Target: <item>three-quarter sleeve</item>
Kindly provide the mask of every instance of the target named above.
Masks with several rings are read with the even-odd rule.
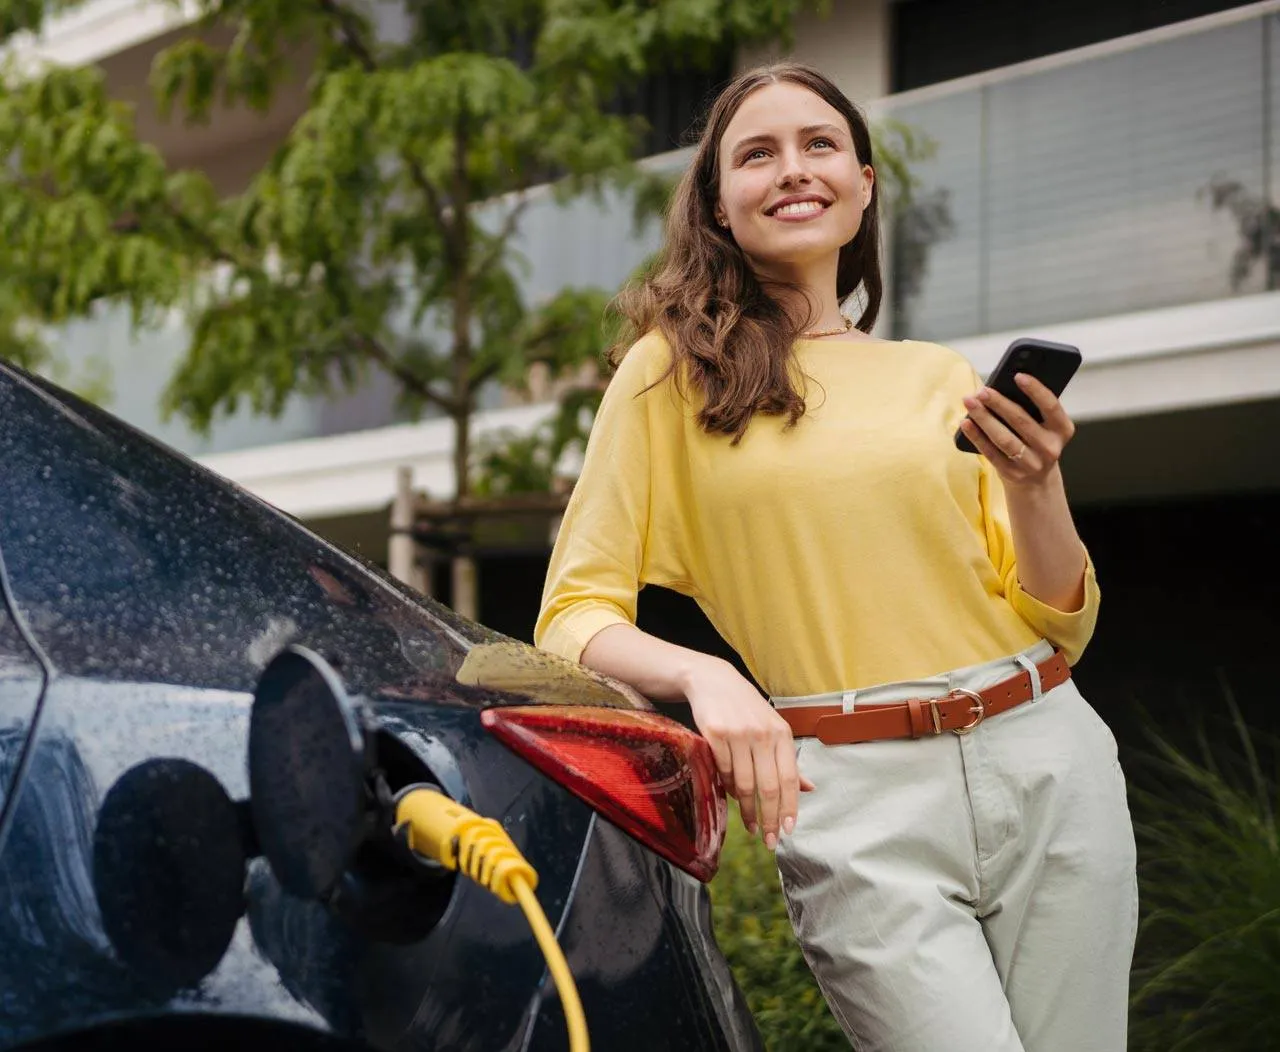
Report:
[[[1004,595],[1012,607],[1029,626],[1062,650],[1070,665],[1077,661],[1092,636],[1096,624],[1100,600],[1100,593],[1091,556],[1085,551],[1084,599],[1080,609],[1073,611],[1063,611],[1046,604],[1024,590],[1020,581],[1003,485],[994,468],[985,457],[980,457],[980,493],[988,551],[992,562],[1003,584]]]
[[[575,661],[593,636],[604,628],[617,623],[635,623],[638,591],[646,583],[669,583],[680,555],[669,542],[672,530],[657,530],[658,541],[673,551],[657,552],[650,539],[654,519],[674,502],[670,492],[654,493],[653,478],[671,478],[660,462],[670,454],[672,431],[681,425],[673,412],[669,383],[652,384],[662,377],[670,357],[665,342],[656,333],[642,340],[628,352],[606,390],[589,438],[581,472],[565,512],[552,554],[534,634],[535,645]]]

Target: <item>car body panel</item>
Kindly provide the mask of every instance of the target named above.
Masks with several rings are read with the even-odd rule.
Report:
[[[22,744],[26,739],[37,710],[40,698],[45,686],[45,671],[10,610],[4,585],[3,565],[0,565],[0,840],[7,820],[8,798],[11,783],[17,778],[22,758]]]
[[[705,885],[639,848],[624,832],[604,821],[596,820],[584,855],[582,879],[558,936],[577,982],[596,1049],[661,1049],[665,1052],[695,1052],[709,1049],[762,1050],[761,1039],[725,959],[711,935],[710,899]],[[529,1049],[563,1052],[563,1017],[551,989],[543,990],[547,1008],[539,1018]]]
[[[248,795],[244,756],[251,696],[144,684],[118,684],[64,677],[51,684],[27,777],[17,795],[13,828],[0,859],[0,975],[11,977],[0,1000],[0,1048],[59,1032],[70,1019],[80,1025],[166,1010],[243,1015],[299,1023],[384,1048],[398,1048],[413,1034],[413,1048],[496,1049],[519,1046],[545,965],[520,913],[469,882],[457,882],[443,919],[426,937],[404,947],[362,937],[320,905],[284,895],[263,859],[252,860],[246,880],[246,912],[221,963],[194,988],[172,992],[131,974],[112,950],[95,897],[92,854],[95,817],[105,791],[136,763],[154,756],[179,757],[199,764],[215,776],[234,800]],[[552,924],[558,924],[570,897],[591,815],[587,806],[550,782],[480,730],[477,713],[465,707],[394,704],[373,707],[375,714],[447,770],[443,757],[456,758],[456,769],[444,780],[467,786],[471,806],[501,821],[539,873],[538,897]]]
[[[227,1026],[293,1027],[288,1033],[383,1050],[525,1050],[563,1048],[563,1021],[540,953],[520,912],[460,878],[429,904],[417,883],[386,887],[354,867],[329,907],[287,895],[265,860],[246,848],[243,916],[228,931],[226,950],[199,980],[175,986],[125,963],[120,924],[106,924],[93,843],[107,797],[129,775],[160,759],[190,764],[215,781],[228,805],[248,812],[247,739],[254,687],[265,666],[288,645],[307,647],[333,666],[361,716],[373,752],[396,785],[428,779],[477,812],[499,820],[539,873],[538,897],[581,975],[589,1022],[610,1048],[755,1049],[760,1040],[709,931],[707,890],[610,824],[488,734],[479,721],[485,708],[541,702],[648,707],[646,702],[575,665],[532,651],[417,595],[248,494],[96,409],[0,361],[0,544],[15,618],[0,610],[0,779],[11,778],[8,830],[0,829],[0,1049],[117,1026],[162,1028],[178,1017],[203,1016]],[[206,923],[193,888],[189,927]],[[388,914],[405,929],[387,931]]]

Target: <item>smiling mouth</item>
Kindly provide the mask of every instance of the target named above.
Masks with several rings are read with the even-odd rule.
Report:
[[[795,218],[812,216],[824,212],[829,205],[817,200],[788,203],[774,208],[768,211],[768,215],[775,218]]]

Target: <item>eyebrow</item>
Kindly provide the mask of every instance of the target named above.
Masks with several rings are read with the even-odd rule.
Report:
[[[759,143],[774,143],[776,136],[766,133],[744,138],[735,144],[731,152],[736,153],[745,147]],[[820,132],[840,134],[840,129],[835,125],[828,123],[820,123],[803,127],[798,130],[800,136],[805,136]]]

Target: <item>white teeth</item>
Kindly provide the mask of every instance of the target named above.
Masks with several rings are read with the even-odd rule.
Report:
[[[807,214],[821,211],[824,206],[819,201],[809,201],[803,202],[793,203],[782,206],[775,210],[775,215],[792,215]]]

